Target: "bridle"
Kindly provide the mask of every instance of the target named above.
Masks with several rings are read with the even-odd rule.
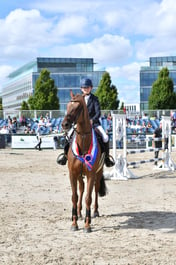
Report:
[[[82,136],[82,138],[86,137],[88,135],[92,134],[92,131],[86,132],[82,134],[81,132],[77,131],[77,122],[81,114],[81,109],[83,113],[83,117],[84,115],[84,107],[83,109],[82,104],[79,104],[79,105],[76,111],[76,114],[72,116],[71,114],[66,115],[68,120],[69,120],[72,125],[70,128],[71,129],[72,127],[74,131],[78,134]],[[73,104],[77,102],[80,103],[80,101],[79,100],[71,99],[69,103]]]

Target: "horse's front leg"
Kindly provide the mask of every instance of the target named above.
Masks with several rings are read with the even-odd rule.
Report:
[[[91,232],[91,225],[90,227],[91,221],[91,210],[92,196],[92,192],[94,184],[94,179],[93,177],[89,177],[87,183],[87,193],[85,201],[86,205],[86,211],[85,224],[84,231],[87,232]]]
[[[84,182],[82,176],[81,179],[79,181],[79,193],[78,208],[78,218],[82,218],[82,212],[81,214],[82,208],[82,201],[84,190]]]
[[[71,178],[70,179],[72,190],[72,222],[71,229],[72,231],[76,231],[78,230],[78,226],[77,222],[78,218],[77,213],[77,204],[78,200],[77,187],[77,179],[74,179],[73,177]]]

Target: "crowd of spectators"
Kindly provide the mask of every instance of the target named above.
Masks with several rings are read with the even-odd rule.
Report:
[[[176,133],[176,111],[172,111],[171,114],[171,124],[173,133]]]
[[[41,134],[59,133],[62,129],[61,124],[64,117],[51,118],[47,112],[44,116],[42,115],[35,119],[31,119],[27,118],[23,115],[18,119],[15,117],[11,118],[10,116],[4,120],[0,120],[0,134],[36,134],[39,129]],[[131,135],[146,134],[153,134],[154,131],[159,125],[160,120],[156,117],[150,118],[147,116],[134,116],[136,117],[126,119],[126,124],[127,134]],[[101,120],[102,126],[108,134],[112,135],[112,117],[110,112],[102,116]],[[176,112],[171,113],[172,131],[176,133]]]

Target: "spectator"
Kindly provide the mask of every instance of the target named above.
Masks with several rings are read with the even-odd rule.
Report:
[[[43,150],[41,148],[42,141],[41,134],[42,134],[41,130],[41,126],[39,123],[38,126],[36,134],[37,140],[38,142],[36,146],[35,145],[35,149],[38,149],[39,151]]]
[[[172,128],[174,131],[176,127],[176,111],[173,111],[171,114]]]
[[[10,114],[7,119],[8,124],[11,119],[12,121]]]
[[[156,148],[162,148],[162,138],[161,140],[162,136],[162,122],[160,122],[160,126],[156,128],[153,135],[153,139],[158,138],[160,138],[160,140],[153,141],[153,147]],[[158,159],[159,154],[159,150],[155,150],[154,153],[154,158],[156,159]],[[154,163],[154,165],[157,165],[158,164],[158,160],[156,160]]]
[[[18,118],[14,117],[12,119],[12,133],[16,133],[17,129],[17,119]]]
[[[9,134],[9,131],[7,126],[5,125],[1,128],[0,133],[1,134]]]
[[[35,129],[31,129],[30,125],[29,127],[28,125],[26,128],[25,126],[24,133],[27,134],[35,134]]]
[[[50,123],[50,120],[49,113],[46,113],[44,120],[45,120],[45,123]]]
[[[0,134],[4,134],[5,136],[5,141],[7,144],[8,138],[9,131],[7,126],[5,125],[1,128],[0,133]]]
[[[176,111],[173,111],[171,114],[171,118],[175,123],[176,121]]]
[[[13,126],[12,119],[10,117],[8,120],[8,127],[9,133],[12,133],[13,131]]]
[[[26,119],[24,115],[22,115],[19,120],[20,124],[20,126],[27,126],[27,123]]]
[[[112,118],[111,113],[108,113],[107,119],[108,125],[108,132],[107,133],[112,131]]]
[[[152,126],[150,122],[149,120],[146,126],[147,132],[149,132],[152,127]]]
[[[45,126],[45,118],[42,117],[44,116],[40,116],[39,123],[40,125]]]

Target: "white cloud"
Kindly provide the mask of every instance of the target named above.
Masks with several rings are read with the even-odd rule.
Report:
[[[1,59],[5,57],[8,58],[21,58],[28,58],[32,56],[37,55],[39,46],[45,46],[51,42],[48,36],[48,30],[50,30],[52,23],[46,20],[40,15],[39,11],[35,10],[26,11],[19,9],[11,12],[4,20],[2,18],[0,21],[0,44],[1,48],[0,51],[0,55]]]
[[[142,60],[146,60],[153,56],[153,57],[158,56],[175,56],[176,54],[176,41],[175,36],[171,36],[168,42],[168,38],[162,37],[157,37],[146,39],[143,41],[137,42],[136,45],[136,59]]]
[[[90,57],[95,59],[95,62],[99,63],[101,66],[105,66],[112,65],[120,63],[124,60],[127,60],[132,54],[132,48],[129,40],[124,38],[125,37],[111,35],[109,34],[105,34],[105,35],[99,38],[97,38],[88,43],[78,43],[74,45],[62,46],[58,46],[54,48],[53,52],[55,55],[56,51],[59,51],[58,57],[61,53],[64,56],[68,56],[68,50],[69,52],[69,56],[74,57]]]
[[[133,104],[139,103],[139,95],[140,97],[139,89],[136,85],[132,84],[128,83],[130,84],[127,84],[123,85],[123,89],[119,89],[122,87],[119,85],[118,90],[119,94],[119,98],[120,102],[124,102],[126,104],[130,103]]]
[[[83,16],[67,16],[60,20],[54,29],[55,33],[59,35],[57,36],[66,36],[70,34],[72,35],[73,34],[77,36],[84,35],[85,37],[86,33],[84,30],[84,29],[87,24],[87,19]]]
[[[126,65],[121,66],[123,67],[109,67],[108,66],[107,71],[111,74],[112,78],[122,78],[130,80],[130,81],[139,82],[139,72],[141,65],[141,64],[137,62],[133,62],[133,63]],[[143,63],[142,65],[144,65]]]
[[[148,62],[139,63],[137,62],[133,62],[133,63],[121,66],[111,67],[109,67],[106,69],[110,74],[112,82],[117,88],[119,93],[119,98],[121,102],[130,103],[135,103],[139,102],[139,77],[140,67],[143,66],[147,66]]]
[[[134,19],[134,25],[136,28],[135,33],[150,36],[156,36],[154,37],[161,36],[165,36],[169,35],[174,34],[176,33],[175,25],[175,18],[176,8],[174,0],[170,0],[166,1],[164,0],[160,3],[154,2],[145,9],[141,10],[139,9]]]
[[[28,45],[29,42],[31,46],[32,42],[34,47],[41,39],[41,36],[48,30],[51,25],[50,22],[41,17],[41,16],[39,12],[40,11],[34,10],[27,11],[19,9],[15,9],[17,10],[13,11],[7,16],[5,20],[1,20],[0,23],[0,36],[1,42],[3,39],[3,43],[7,43],[12,45],[17,43],[23,45],[24,41],[26,45]],[[35,43],[33,42],[31,41],[35,41]]]
[[[174,0],[128,0],[124,1],[118,0],[87,0],[83,1],[79,0],[68,0],[62,1],[54,0],[21,1],[21,9],[12,10],[6,17],[0,16],[0,64],[1,76],[12,67],[18,67],[36,57],[41,56],[66,57],[92,57],[97,64],[97,68],[101,68],[105,67],[111,74],[112,80],[119,89],[119,93],[122,95],[130,100],[139,96],[139,70],[141,65],[145,65],[149,58],[153,56],[176,55],[176,41],[175,37],[176,33],[175,21],[176,7]]]

